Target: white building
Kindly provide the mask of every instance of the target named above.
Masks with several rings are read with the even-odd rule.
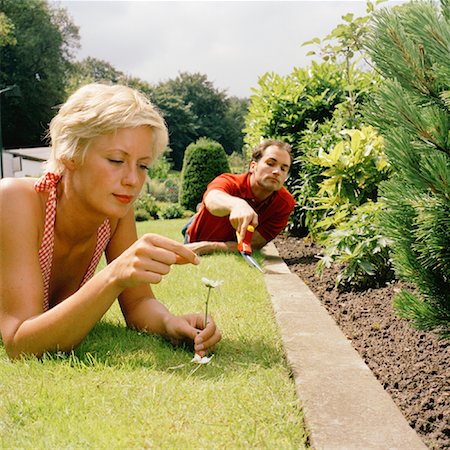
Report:
[[[3,161],[3,177],[39,177],[43,172],[44,168],[43,163],[48,160],[51,151],[51,147],[38,147],[34,148],[25,148],[5,150],[2,151]]]

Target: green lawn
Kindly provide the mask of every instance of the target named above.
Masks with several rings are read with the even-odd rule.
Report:
[[[168,449],[197,448],[206,449],[265,448],[289,449],[306,448],[306,438],[300,406],[295,394],[294,384],[284,358],[281,341],[261,273],[248,267],[240,255],[223,255],[205,256],[199,266],[176,266],[160,284],[154,287],[157,297],[175,313],[204,311],[207,289],[201,282],[202,277],[224,281],[221,287],[212,291],[209,309],[224,335],[210,364],[205,366],[191,364],[192,353],[189,349],[175,348],[162,339],[126,329],[116,303],[73,354],[47,357],[41,360],[32,359],[11,363],[0,345],[0,448],[49,449],[114,449],[147,448]],[[156,232],[181,241],[180,230],[184,220],[139,222],[139,233]]]

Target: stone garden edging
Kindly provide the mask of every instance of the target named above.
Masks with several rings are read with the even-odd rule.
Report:
[[[274,243],[268,243],[261,252],[264,257],[265,281],[282,338],[287,360],[293,374],[297,393],[303,409],[312,447],[317,450],[368,450],[375,449],[422,450],[427,448],[415,431],[411,428],[401,412],[317,298],[300,278],[291,272],[279,255]]]

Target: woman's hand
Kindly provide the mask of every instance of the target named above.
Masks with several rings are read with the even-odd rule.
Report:
[[[160,282],[163,276],[167,274],[170,270],[171,265],[176,264],[187,264],[185,263],[199,264],[198,256],[192,251],[180,243],[160,235],[152,234],[145,234],[114,260],[110,265],[113,275],[117,280],[122,290],[146,283],[156,284]]]
[[[212,318],[208,316],[207,326],[204,328],[204,315],[198,314],[188,314],[181,316],[169,316],[165,323],[167,336],[175,346],[183,342],[189,342],[194,344],[194,351],[202,357],[207,355],[221,339],[221,334]]]

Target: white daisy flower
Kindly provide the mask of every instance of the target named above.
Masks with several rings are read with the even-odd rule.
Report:
[[[207,287],[211,288],[215,288],[219,286],[223,283],[223,280],[216,280],[218,281],[211,280],[207,278],[203,277],[201,280],[205,285]]]
[[[210,362],[214,355],[212,355],[209,357],[206,356],[202,357],[199,354],[195,353],[194,358],[190,361],[197,364],[207,364]]]

